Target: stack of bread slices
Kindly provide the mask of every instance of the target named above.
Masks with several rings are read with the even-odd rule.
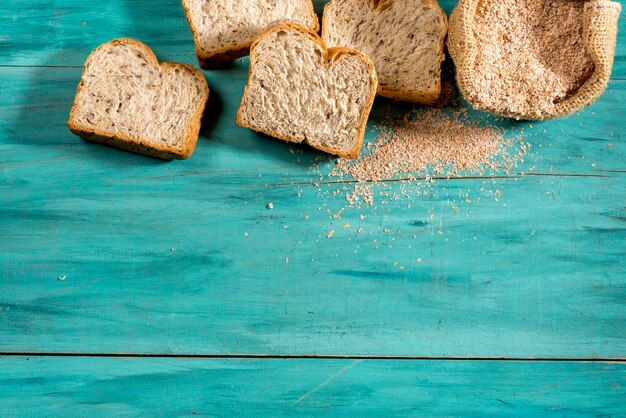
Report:
[[[376,94],[393,99],[429,105],[436,102],[441,92],[441,64],[444,58],[444,41],[447,31],[447,17],[435,0],[332,0],[325,6],[320,37],[319,23],[311,0],[181,0],[193,36],[199,65],[205,69],[223,66],[240,57],[250,54],[249,78],[236,119],[237,124],[289,142],[302,143],[338,156],[353,158],[359,154],[368,117]],[[134,152],[165,159],[186,159],[193,153],[198,138],[202,117],[210,92],[203,74],[192,66],[176,63],[159,63],[149,47],[133,39],[116,39],[97,48],[87,59],[68,122],[70,130],[84,138]]]

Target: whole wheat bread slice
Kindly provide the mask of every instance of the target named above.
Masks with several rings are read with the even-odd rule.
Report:
[[[121,38],[101,45],[91,53],[86,62],[68,122],[69,130],[86,139],[129,151],[165,159],[186,159],[193,153],[198,137],[202,116],[209,94],[209,88],[203,75],[194,67],[184,64],[164,62],[160,64],[151,50],[145,45],[133,39]]]
[[[447,31],[447,16],[435,0],[333,0],[325,6],[322,22],[322,37],[329,47],[342,46],[356,49],[364,53],[374,62],[379,80],[378,93],[382,96],[398,100],[426,104],[435,104],[441,92],[441,63],[444,59],[444,42]]]
[[[193,35],[197,55],[199,63],[202,68],[213,68],[232,61],[248,54],[254,39],[270,27],[289,22],[302,25],[313,31],[319,31],[319,23],[311,0],[182,0],[183,8]]]
[[[304,143],[323,151],[348,158],[354,158],[359,154],[369,113],[376,95],[377,83],[375,68],[369,59],[360,52],[345,48],[335,48],[327,49],[319,36],[298,25],[287,24],[270,29],[259,37],[252,46],[250,62],[250,75],[237,116],[237,124],[289,142]]]

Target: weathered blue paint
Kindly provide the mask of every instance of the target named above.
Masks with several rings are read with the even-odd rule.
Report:
[[[506,128],[509,136],[521,135],[532,147],[524,162],[507,174],[490,172],[483,178],[464,177],[434,182],[426,196],[395,200],[359,209],[348,208],[338,185],[320,184],[314,165],[321,154],[275,141],[235,126],[234,117],[246,81],[248,59],[240,59],[228,69],[204,72],[211,87],[211,99],[196,152],[188,161],[167,163],[88,143],[70,134],[64,126],[85,58],[98,44],[120,36],[134,37],[149,44],[161,59],[195,63],[192,40],[178,1],[7,0],[0,7],[0,352],[261,355],[625,359],[626,355],[626,238],[625,43],[622,18],[613,79],[605,95],[591,107],[565,120],[528,124],[475,115],[485,122]],[[215,414],[257,410],[272,416],[284,411],[310,414],[363,412],[381,416],[385,412],[401,415],[624,415],[624,364],[473,361],[290,360],[35,358],[0,357],[0,415],[155,415],[154,404],[161,406],[164,415]],[[410,107],[377,99],[369,128],[389,115],[403,114]],[[400,185],[391,182],[387,192],[400,192]],[[441,2],[448,14],[455,1]],[[366,141],[373,141],[376,133],[368,130]],[[324,1],[314,2],[320,12]]]
[[[113,416],[137,417],[154,416],[361,416],[406,416],[545,417],[573,417],[622,416],[626,405],[626,365],[614,363],[551,362],[415,361],[403,360],[397,361],[294,359],[213,359],[79,358],[20,357],[0,359],[0,416],[92,417]]]

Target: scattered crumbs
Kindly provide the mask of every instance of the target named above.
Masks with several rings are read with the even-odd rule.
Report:
[[[399,264],[397,262],[393,262],[393,266],[395,267]]]
[[[309,220],[309,215],[305,215],[305,220],[309,221],[307,220]]]
[[[363,228],[358,228],[357,231],[360,235],[361,232],[362,234]]]
[[[267,204],[266,207],[267,209],[272,210],[274,209],[274,206],[272,202],[271,202]]]
[[[84,21],[80,24],[84,27],[87,26],[87,22],[85,21]]]
[[[610,143],[606,146],[610,148],[614,147],[614,144]]]
[[[436,232],[440,235],[443,235],[443,231],[439,230]]]
[[[390,229],[385,228],[384,230],[383,228],[383,232],[387,234],[391,232]]]
[[[57,280],[60,281],[65,281],[67,277],[66,275],[62,275],[62,276],[57,277]]]
[[[366,219],[366,217],[365,216],[361,214],[362,215],[359,215],[360,220],[362,221]]]
[[[531,145],[519,138],[506,138],[504,129],[493,126],[468,113],[467,109],[416,109],[408,112],[398,119],[388,118],[380,127],[380,132],[375,141],[367,145],[360,156],[353,160],[338,158],[328,177],[355,181],[354,185],[344,193],[349,206],[374,205],[374,187],[379,184],[383,188],[381,204],[402,198],[408,198],[407,185],[419,186],[415,189],[424,189],[422,195],[427,196],[429,185],[440,179],[449,178],[463,174],[480,175],[504,172],[508,174],[522,162]],[[385,182],[391,178],[401,184],[402,191],[399,195],[384,190],[393,187]]]
[[[431,220],[433,220],[435,218],[435,214],[434,213],[430,213],[429,218]]]
[[[334,219],[337,219],[341,217],[341,212],[337,212],[339,213],[335,213],[333,216]]]
[[[344,224],[342,228],[343,229],[345,230],[346,229],[350,228],[350,224],[348,223],[349,224]]]
[[[345,196],[346,200],[349,204],[354,206],[361,202],[371,206],[374,202],[373,188],[371,184],[356,184],[351,192],[347,192]]]
[[[502,192],[498,189],[497,188],[495,192],[498,197],[500,197],[502,194]]]
[[[334,236],[335,232],[336,231],[332,230],[328,232],[326,236],[328,238],[332,238]]]
[[[285,263],[288,264],[289,262],[289,258],[287,257],[285,257]]]
[[[65,60],[64,59],[64,56],[60,56],[59,59],[61,61]]]

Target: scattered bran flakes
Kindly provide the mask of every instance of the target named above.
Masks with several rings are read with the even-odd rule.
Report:
[[[357,181],[352,190],[346,193],[346,200],[351,205],[374,204],[374,196],[372,184],[393,180],[400,180],[403,184],[401,195],[408,198],[411,191],[405,186],[435,182],[433,176],[449,178],[463,173],[483,176],[487,170],[498,172],[502,170],[507,174],[522,161],[529,146],[520,139],[505,139],[503,130],[492,126],[481,126],[475,121],[471,121],[466,109],[452,110],[429,109],[422,111],[411,111],[398,120],[387,120],[375,142],[367,145],[364,153],[357,160],[337,159],[335,168],[330,173],[330,177],[346,178]],[[400,196],[395,193],[382,192],[388,200],[399,200]]]
[[[480,0],[477,10],[473,28],[478,50],[475,62],[475,78],[470,98],[486,108],[505,109],[511,113],[538,117],[552,113],[555,104],[575,92],[591,75],[594,67],[590,56],[586,51],[583,39],[583,11],[585,0]]]

